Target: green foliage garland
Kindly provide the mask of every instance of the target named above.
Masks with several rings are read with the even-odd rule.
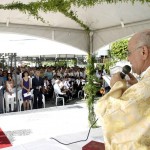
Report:
[[[41,0],[34,2],[24,3],[17,1],[19,2],[14,2],[2,5],[1,3],[0,8],[0,9],[9,10],[18,10],[24,13],[27,13],[33,16],[37,19],[42,21],[44,23],[46,22],[43,17],[42,18],[39,14],[39,11],[42,11],[46,13],[51,11],[52,12],[59,12],[63,14],[67,17],[68,17],[76,22],[82,27],[84,28],[84,30],[89,32],[90,31],[89,27],[80,20],[75,12],[71,10],[71,6],[84,7],[95,6],[93,5],[104,3],[104,2],[109,3],[127,2],[129,1],[130,2],[134,3],[136,0]],[[149,0],[137,0],[138,2],[144,3],[149,2]]]
[[[89,27],[86,25],[80,20],[76,14],[76,13],[71,10],[71,6],[72,2],[71,1],[61,0],[42,0],[35,2],[31,2],[27,4],[25,4],[21,2],[14,2],[9,4],[1,5],[0,4],[0,9],[9,10],[18,10],[24,13],[27,13],[33,16],[38,20],[40,20],[44,23],[46,23],[46,21],[39,15],[39,11],[42,11],[46,13],[51,11],[52,12],[59,12],[63,14],[67,17],[68,17],[76,22],[87,31],[89,31]]]
[[[136,1],[143,3],[150,2],[149,0],[69,0],[72,1],[73,4],[79,6],[79,7],[82,6],[94,6],[95,4],[110,3],[126,2],[132,2],[133,5]]]
[[[88,54],[88,56],[87,63],[88,61],[86,68],[87,82],[84,88],[86,94],[87,94],[86,98],[87,96],[88,113],[89,111],[88,116],[88,117],[90,125],[92,125],[96,120],[96,118],[94,110],[94,98],[96,94],[97,90],[97,88],[95,84],[92,83],[95,81],[97,81],[96,74],[95,76],[96,71],[94,67],[95,57],[90,54]],[[93,126],[96,127],[96,126],[97,125]]]

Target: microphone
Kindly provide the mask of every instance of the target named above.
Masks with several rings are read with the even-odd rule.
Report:
[[[131,71],[131,67],[129,65],[126,65],[122,68],[122,72],[120,72],[120,76],[123,80],[127,74]]]

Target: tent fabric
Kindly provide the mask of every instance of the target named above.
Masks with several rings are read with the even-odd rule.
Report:
[[[128,25],[125,26],[127,27],[121,28],[117,27],[101,30],[95,32],[94,37],[93,49],[96,50],[105,45],[109,45],[108,44],[122,38],[128,37],[137,32],[141,31],[145,29],[150,29],[150,21],[142,21],[144,22]]]
[[[46,39],[39,38],[30,36],[21,35],[7,34],[9,33],[2,34],[1,32],[0,37],[0,49],[1,53],[17,53],[17,55],[22,57],[25,56],[33,56],[46,55],[68,54],[71,55],[87,55],[87,51],[83,51],[75,47],[54,41]]]
[[[24,25],[10,24],[8,27],[4,24],[0,24],[0,33],[5,34],[3,33],[10,34],[18,34],[17,39],[19,40],[20,38],[20,42],[21,44],[21,40],[26,40],[26,44],[28,39],[33,39],[42,38],[48,41],[49,39],[49,43],[54,42],[58,42],[62,44],[66,44],[82,51],[83,54],[87,53],[88,47],[88,37],[86,33],[84,31],[67,29],[54,28],[52,29],[48,27],[37,26],[31,25]],[[4,43],[4,41],[0,40],[1,47],[0,45],[0,47],[1,53],[6,52],[12,53],[10,52],[14,51],[15,46],[13,49],[13,45],[14,45],[18,42],[14,42],[12,46]],[[67,51],[69,55],[70,52],[71,53],[78,54],[78,52],[73,49],[72,52]],[[52,50],[50,47],[47,54],[51,54],[52,52]],[[25,48],[21,48],[21,50],[18,45],[18,48],[17,48],[19,52],[23,50]],[[13,40],[14,36],[12,36],[8,39],[11,41]],[[57,53],[56,50],[58,49],[54,50],[53,51],[53,52]],[[29,36],[33,36],[34,37],[31,37]],[[26,46],[29,47],[29,45]],[[48,46],[51,47],[51,46],[52,45]],[[22,36],[23,33],[23,38]],[[42,46],[41,44],[40,47]],[[65,52],[64,54],[66,54]]]
[[[96,5],[92,7],[87,7],[85,8],[72,6],[71,10],[75,11],[79,19],[89,26],[93,34],[93,51],[95,51],[101,47],[107,44],[125,36],[128,36],[138,31],[146,29],[150,27],[150,3],[146,3],[142,4],[139,2],[135,2],[134,6],[131,2],[119,2],[116,4],[109,4],[105,3]],[[1,15],[0,18],[0,32],[9,32],[36,36],[47,39],[56,41],[70,45],[84,51],[88,51],[89,39],[87,34],[82,27],[74,21],[60,13],[54,13],[50,12],[48,13],[40,12],[40,14],[45,20],[50,23],[43,23],[39,20],[37,20],[33,17],[18,11],[19,10],[0,10]],[[0,0],[0,4],[5,4],[15,1],[13,0]],[[36,0],[26,0],[26,3],[30,2]],[[19,0],[23,2],[25,0]]]

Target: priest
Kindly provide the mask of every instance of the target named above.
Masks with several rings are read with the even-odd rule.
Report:
[[[111,88],[110,92],[109,92],[98,101],[96,107],[96,113],[100,119],[102,124],[104,138],[105,146],[105,150],[150,150],[150,30],[146,30],[135,34],[130,40],[128,44],[128,59],[131,64],[133,72],[140,76],[140,80],[138,80],[130,73],[128,74],[129,80],[122,79],[119,72],[113,75],[110,82]]]

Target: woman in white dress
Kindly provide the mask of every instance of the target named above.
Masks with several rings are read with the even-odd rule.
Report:
[[[9,102],[11,105],[11,111],[14,111],[14,100],[15,96],[14,89],[14,80],[12,78],[12,74],[10,73],[7,74],[7,79],[5,84],[6,84],[5,88],[6,86],[5,98],[6,108],[6,112],[9,112]]]

